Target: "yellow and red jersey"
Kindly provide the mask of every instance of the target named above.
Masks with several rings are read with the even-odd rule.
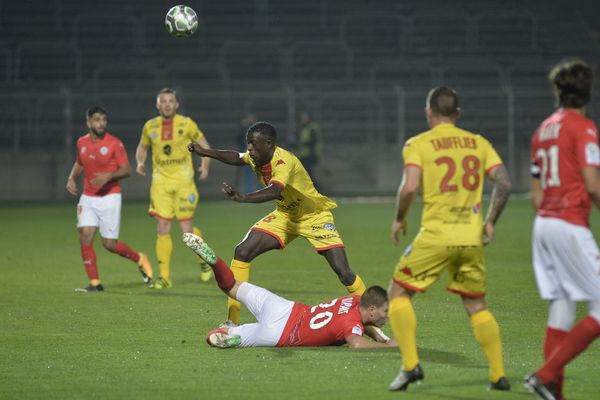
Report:
[[[77,163],[83,167],[84,181],[84,194],[90,196],[102,196],[113,193],[121,193],[120,180],[112,180],[108,182],[101,187],[94,186],[90,183],[96,173],[109,172],[115,172],[121,166],[128,164],[128,157],[122,142],[118,138],[106,132],[101,139],[94,141],[89,133],[79,138],[77,142]]]
[[[463,246],[481,245],[482,239],[483,210],[481,205],[485,176],[493,168],[503,162],[489,141],[481,136],[461,129],[451,124],[441,124],[408,140],[403,149],[404,166],[414,165],[422,170],[421,188],[424,201],[420,234],[422,240],[436,244]]]
[[[304,215],[329,210],[336,207],[336,203],[316,190],[312,181],[309,175],[297,157],[283,148],[276,146],[271,162],[261,166],[257,166],[251,158],[248,151],[243,158],[244,162],[253,168],[257,176],[263,185],[267,186],[272,183],[284,187],[281,193],[282,199],[276,201],[277,210],[287,214],[292,218],[298,218]]]
[[[141,137],[142,144],[152,148],[153,182],[185,182],[193,179],[194,173],[192,154],[188,151],[187,146],[190,142],[198,142],[204,135],[197,125],[191,118],[177,114],[171,119],[165,119],[161,116],[148,120],[144,125]]]

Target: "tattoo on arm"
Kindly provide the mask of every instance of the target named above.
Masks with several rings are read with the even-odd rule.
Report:
[[[493,170],[492,179],[495,183],[491,198],[489,209],[486,217],[485,222],[495,225],[502,212],[505,207],[511,192],[511,185],[506,168],[502,165]]]

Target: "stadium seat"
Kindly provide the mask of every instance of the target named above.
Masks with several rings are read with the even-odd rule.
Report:
[[[491,11],[483,12],[475,16],[475,27],[476,43],[479,49],[493,53],[504,51],[524,53],[530,52],[538,47],[538,23],[536,18],[525,10],[517,10],[513,12],[509,11]]]
[[[463,52],[470,47],[471,27],[471,21],[467,13],[447,10],[441,11],[431,10],[425,13],[421,12],[412,15],[411,22],[410,49],[415,53],[438,54],[456,54],[456,52]]]
[[[99,64],[93,71],[93,90],[96,95],[113,92],[122,93],[131,93],[140,92],[144,93],[150,91],[158,92],[164,85],[165,77],[163,71],[151,63],[137,62],[126,62],[112,63]]]
[[[8,83],[12,80],[13,70],[13,60],[12,53],[9,47],[3,44],[0,44],[0,81],[4,83]]]
[[[485,57],[459,57],[452,59],[445,59],[440,68],[440,82],[444,85],[452,87],[459,92],[463,90],[494,90],[498,91],[506,89],[506,82],[503,70],[498,63]]]
[[[292,62],[293,78],[296,81],[300,80],[309,81],[319,81],[335,79],[347,79],[352,77],[352,66],[353,58],[351,50],[339,43],[334,41],[297,41],[292,48]]]
[[[78,82],[81,80],[81,55],[79,49],[70,43],[62,42],[56,42],[41,41],[37,42],[24,42],[16,49],[15,72],[15,80],[24,83],[33,83],[41,85],[45,83]]]

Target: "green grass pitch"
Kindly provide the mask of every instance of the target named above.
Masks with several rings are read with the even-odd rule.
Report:
[[[506,369],[514,389],[509,393],[487,392],[487,364],[471,333],[468,320],[457,297],[445,291],[446,277],[414,300],[418,323],[418,346],[426,377],[422,385],[412,385],[407,393],[391,393],[386,390],[401,364],[397,349],[352,351],[345,348],[267,348],[221,350],[209,348],[204,341],[205,333],[225,319],[225,298],[213,281],[201,285],[196,257],[179,241],[179,230],[175,227],[172,266],[173,290],[155,291],[145,288],[134,264],[104,250],[96,238],[99,271],[107,292],[86,294],[75,293],[73,289],[88,284],[80,258],[75,222],[75,204],[0,206],[0,310],[0,399],[42,398],[47,399],[281,399],[525,399],[530,397],[522,387],[522,377],[539,365],[548,305],[539,299],[530,264],[531,208],[527,200],[511,201],[498,227],[496,240],[488,249],[488,304],[498,320],[503,334]],[[387,287],[395,262],[418,228],[420,205],[412,208],[410,234],[397,249],[389,241],[393,203],[379,204],[342,204],[333,212],[345,242],[352,267],[367,283]],[[346,293],[324,260],[300,238],[283,251],[273,251],[258,258],[253,264],[251,281],[293,300],[314,304]],[[228,262],[234,249],[252,223],[272,209],[272,205],[241,205],[223,201],[201,203],[196,219],[211,246]],[[600,373],[600,343],[595,343],[567,368],[566,395],[571,400],[596,398]],[[150,255],[157,275],[154,247],[156,225],[146,214],[146,204],[124,201],[121,239]],[[249,321],[252,317],[244,310],[242,320]],[[596,212],[594,227],[600,222]]]

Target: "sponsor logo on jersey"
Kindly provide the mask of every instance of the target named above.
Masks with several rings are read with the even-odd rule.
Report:
[[[402,267],[401,272],[405,274],[405,275],[412,276],[412,271],[408,266],[403,268]]]
[[[106,146],[102,146],[100,149],[100,154],[103,155],[107,155],[108,153],[108,148]]]
[[[163,146],[163,153],[168,156],[172,153],[172,150],[171,145],[168,144]]]
[[[336,226],[335,228],[334,224],[329,223],[325,223],[322,227],[328,230],[333,231],[335,232],[336,230]]]
[[[285,162],[283,160],[279,159],[276,164],[276,166],[281,164],[285,164]]]
[[[477,203],[473,206],[473,211],[476,215],[477,214],[479,213],[481,208],[481,204],[479,202]]]
[[[84,154],[85,153],[87,149],[86,146],[83,146],[81,149],[81,154]]]
[[[587,128],[586,131],[586,133],[590,135],[595,137],[596,135],[597,137],[597,134],[595,130],[591,128]]]

